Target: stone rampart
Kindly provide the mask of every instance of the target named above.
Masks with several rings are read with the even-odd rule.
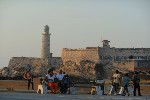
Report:
[[[111,48],[105,47],[107,48],[103,47],[99,47],[99,54],[100,60],[120,60],[135,59],[139,59],[150,60],[150,48],[114,48],[116,47]]]
[[[42,76],[46,74],[47,67],[49,67],[48,65],[48,61],[49,60],[40,58],[28,57],[12,57],[9,62],[8,69],[9,67],[9,74],[11,77],[16,76],[22,75],[24,72],[30,68],[31,68],[34,75],[37,76]]]
[[[139,60],[131,59],[131,60],[117,61],[113,62],[113,66],[116,67],[117,67],[121,70],[122,68],[122,71],[150,71],[150,61],[148,60]]]
[[[65,64],[65,62],[72,61],[76,63],[77,64],[82,61],[88,60],[89,61],[96,62],[94,63],[99,63],[99,59],[98,48],[94,49],[68,49],[64,48],[62,51],[62,57],[61,55],[63,64]]]
[[[51,66],[56,68],[62,65],[62,61],[61,57],[52,57],[50,62],[51,64]]]
[[[72,49],[64,48],[62,51],[62,58],[63,64],[68,61],[80,62],[80,61],[84,60],[88,60],[96,63],[100,63],[102,61],[116,61],[132,59],[145,60],[150,60],[150,48],[119,48],[111,47],[113,48],[107,47],[88,47],[85,49]]]
[[[63,65],[66,67],[67,70],[71,70],[68,72],[74,72],[76,76],[77,74],[85,77],[89,76],[86,74],[84,73],[91,73],[90,76],[91,74],[90,78],[94,78],[99,77],[100,79],[107,78],[111,77],[112,71],[118,70],[121,72],[125,73],[129,71],[135,71],[135,68],[139,66],[144,67],[150,67],[149,65],[150,57],[150,49],[148,48],[121,48],[99,47],[88,47],[85,49],[72,49],[64,48],[62,51],[62,59]],[[84,64],[81,63],[86,62],[86,65],[90,66],[87,68],[92,68],[91,71],[88,71],[88,70]],[[89,62],[91,62],[93,63],[92,67]],[[69,69],[67,69],[67,68],[71,68]],[[77,71],[78,73],[75,73]],[[82,72],[80,73],[78,72]]]

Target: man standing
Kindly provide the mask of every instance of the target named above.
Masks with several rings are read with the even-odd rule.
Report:
[[[32,86],[32,90],[34,90],[33,80],[33,76],[30,69],[25,73],[26,75],[26,77],[28,81],[28,91],[30,87],[30,83]]]
[[[122,79],[124,89],[123,90],[122,96],[126,96],[125,95],[127,92],[128,96],[130,95],[128,89],[129,84],[130,80],[129,75],[128,77],[128,73],[126,73],[124,77]],[[126,92],[126,93],[125,94],[125,92]]]
[[[114,95],[117,95],[117,91],[119,86],[119,83],[121,83],[121,77],[118,70],[116,70],[116,73],[112,76],[113,80],[113,85],[114,91]]]
[[[140,79],[138,75],[138,72],[135,72],[132,79],[134,87],[134,93],[133,91],[135,97],[136,95],[136,89],[138,89],[138,96],[142,96],[140,90],[140,86],[139,82],[140,84]]]

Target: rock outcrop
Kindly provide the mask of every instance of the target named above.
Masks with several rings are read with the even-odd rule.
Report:
[[[71,61],[66,62],[65,64],[57,69],[57,71],[61,69],[66,73],[70,75],[83,78],[88,79],[106,79],[111,77],[112,75],[112,70],[113,68],[112,63],[108,62],[103,62],[99,64],[88,60],[84,60],[80,62],[79,62],[78,66],[75,62]]]
[[[0,69],[0,76],[7,77],[9,76],[9,68],[7,67],[2,67],[4,68]]]
[[[78,77],[87,78],[88,79],[89,78],[94,79],[95,77],[95,67],[96,63],[86,60],[84,61],[82,61],[77,65],[75,62],[71,61],[66,62],[65,64],[61,66],[57,69],[55,70],[57,71],[61,69],[66,73],[70,75]]]

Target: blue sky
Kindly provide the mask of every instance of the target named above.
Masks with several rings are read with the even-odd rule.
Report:
[[[53,56],[61,56],[61,52],[62,48],[78,48],[93,47],[102,46],[101,39],[106,39],[110,40],[111,47],[122,48],[150,48],[150,38],[149,40],[150,34],[150,0],[0,0],[0,67],[8,66],[8,63],[11,57],[19,57],[23,56],[28,57],[40,57],[42,33],[45,25],[49,25],[51,34],[51,51],[53,54]]]

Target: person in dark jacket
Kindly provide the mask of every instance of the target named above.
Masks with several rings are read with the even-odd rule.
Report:
[[[63,79],[62,80],[62,88],[61,86],[62,90],[61,88],[61,93],[65,94],[70,86],[70,82],[71,84],[70,80],[69,75],[64,75]]]
[[[127,92],[128,96],[130,95],[128,89],[129,84],[130,80],[129,76],[128,78],[128,73],[126,73],[122,80],[123,86],[124,87],[122,95],[122,97],[123,95],[124,97]],[[126,91],[126,93],[124,92]]]
[[[140,90],[140,86],[139,82],[140,84],[140,79],[138,75],[138,72],[135,72],[132,78],[133,83],[134,87],[134,91],[133,92],[135,97],[136,95],[136,89],[138,89],[138,96],[142,96]]]

